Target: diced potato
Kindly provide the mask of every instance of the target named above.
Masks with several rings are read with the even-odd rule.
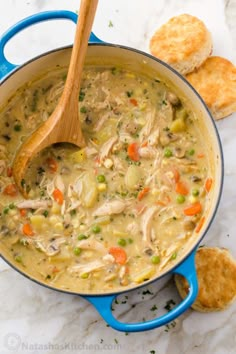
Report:
[[[184,119],[180,118],[175,119],[171,124],[170,127],[170,131],[174,133],[180,132],[185,130],[186,129],[186,125],[184,121]]]
[[[51,211],[52,214],[56,214],[56,215],[60,214],[61,210],[61,206],[56,202],[54,201],[52,206]]]
[[[82,182],[83,186],[81,195],[81,199],[82,203],[85,207],[89,208],[93,207],[97,200],[98,193],[96,179],[95,181],[95,176],[91,173],[85,173],[82,178]]]
[[[96,220],[96,224],[103,225],[108,225],[111,221],[110,216],[108,215],[106,216],[102,216],[97,218]]]
[[[113,232],[114,236],[123,237],[127,237],[130,235],[128,233],[121,231],[117,230],[113,230]]]
[[[138,187],[140,180],[142,176],[141,170],[139,166],[134,165],[130,165],[127,170],[125,177],[125,184],[127,188],[127,189],[132,190],[136,190]]]
[[[151,278],[154,275],[155,271],[155,267],[153,266],[149,266],[144,269],[144,270],[133,276],[132,277],[132,281],[134,281],[136,283],[140,283]]]
[[[50,263],[54,263],[65,262],[71,259],[71,250],[69,246],[66,246],[61,249],[60,253],[56,254],[55,256],[49,257],[49,261]]]
[[[78,151],[72,154],[71,154],[70,158],[71,157],[72,162],[76,163],[80,163],[86,160],[86,158],[87,158],[85,149],[82,149]]]
[[[40,229],[42,228],[42,226],[45,222],[45,217],[42,215],[32,215],[30,218],[31,223],[33,227],[33,228]]]
[[[64,228],[62,223],[60,222],[56,223],[54,226],[54,230],[58,232],[63,231]]]

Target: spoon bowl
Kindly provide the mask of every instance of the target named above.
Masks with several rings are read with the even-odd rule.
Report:
[[[27,198],[27,190],[24,178],[26,169],[33,157],[43,149],[53,144],[64,142],[71,143],[80,147],[85,147],[85,141],[81,127],[81,123],[79,118],[78,99],[83,68],[85,58],[87,49],[88,41],[91,31],[96,11],[98,0],[81,0],[81,2],[74,43],[67,77],[64,89],[61,97],[55,109],[49,118],[22,144],[15,157],[13,164],[13,175],[16,185],[25,198]]]

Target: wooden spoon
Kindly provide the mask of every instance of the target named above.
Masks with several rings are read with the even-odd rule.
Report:
[[[81,0],[78,20],[76,30],[75,38],[68,73],[64,89],[61,97],[54,111],[51,115],[21,146],[15,157],[13,164],[13,177],[18,188],[25,198],[27,195],[27,191],[24,177],[26,169],[29,163],[34,156],[43,149],[55,143],[62,142],[69,142],[81,147],[85,146],[85,141],[82,133],[78,107],[78,99],[80,88],[80,84],[85,57],[89,38],[96,11],[98,0]]]

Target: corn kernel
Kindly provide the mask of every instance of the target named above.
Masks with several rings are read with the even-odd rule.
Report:
[[[108,169],[110,169],[113,165],[113,161],[110,159],[106,159],[103,164],[104,164],[104,166]]]
[[[127,73],[124,75],[128,78],[135,78],[135,75],[132,73]]]
[[[63,224],[60,222],[56,223],[54,226],[54,230],[60,232],[58,231],[63,231],[64,227],[63,229]]]
[[[198,200],[198,198],[194,196],[192,196],[192,195],[188,198],[190,203],[193,204],[197,202]]]
[[[61,207],[58,203],[54,202],[53,203],[51,210],[51,213],[54,214],[60,214],[61,208]]]
[[[105,191],[107,188],[107,187],[106,183],[99,183],[97,187],[98,191],[101,192]]]
[[[53,215],[49,217],[49,222],[51,225],[55,225],[58,221],[59,223],[59,218],[55,215]]]
[[[34,228],[41,228],[42,225],[45,221],[45,217],[42,215],[32,215],[30,218],[31,223]]]

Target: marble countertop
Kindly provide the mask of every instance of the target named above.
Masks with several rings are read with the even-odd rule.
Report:
[[[77,353],[122,353],[182,354],[186,353],[197,354],[234,354],[236,346],[236,302],[227,310],[219,313],[203,314],[189,310],[176,320],[168,325],[148,332],[127,334],[118,332],[108,327],[93,307],[82,298],[59,293],[40,286],[28,280],[13,270],[0,259],[0,354],[18,353],[31,354],[46,353],[54,354],[63,352],[72,354]],[[153,31],[172,16],[183,13],[189,13],[197,16],[203,20],[213,35],[214,49],[213,54],[223,56],[236,63],[236,0],[158,0],[112,0],[100,0],[93,30],[96,35],[105,41],[127,45],[148,52],[148,43]],[[236,194],[236,142],[234,138],[236,131],[236,114],[216,123],[222,141],[225,159],[225,181],[221,203],[214,222],[204,240],[204,244],[229,248],[236,258],[236,231],[235,216]],[[74,24],[62,22],[42,24],[24,32],[12,40],[6,48],[6,54],[12,61],[19,64],[36,55],[53,48],[72,43],[74,31]],[[121,295],[114,306],[116,314],[121,321],[135,321],[154,318],[165,305],[167,300],[174,299],[177,303],[179,299],[172,281],[167,277],[146,288]],[[61,9],[78,10],[79,0],[6,0],[0,2],[0,34],[19,20],[31,14],[46,10]]]

